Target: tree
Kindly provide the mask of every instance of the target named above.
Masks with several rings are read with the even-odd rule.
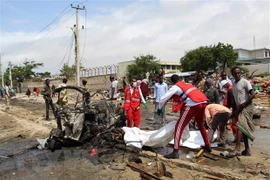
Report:
[[[230,44],[224,44],[219,42],[218,44],[213,46],[212,50],[214,59],[216,60],[216,62],[220,63],[221,66],[224,71],[226,67],[232,67],[237,59],[238,57],[238,53],[233,51],[233,46]]]
[[[12,76],[12,80],[14,83],[14,84],[23,82],[24,81],[27,79],[30,79],[34,77],[38,76],[38,73],[34,72],[33,70],[38,68],[44,65],[42,64],[44,63],[36,63],[35,61],[31,61],[25,60],[23,63],[23,65],[17,65],[13,66],[11,70]],[[7,81],[9,78],[9,68],[7,68],[5,73],[4,74],[4,79]]]
[[[75,76],[76,72],[76,65],[69,66],[67,63],[65,63],[60,71],[60,75],[63,76],[64,76],[68,79],[70,79],[70,78]]]
[[[238,56],[236,52],[233,51],[233,46],[229,44],[224,44],[219,42],[217,45],[211,46],[213,45],[207,46],[202,46],[196,49],[187,52],[185,56],[180,59],[180,60],[182,71],[197,71],[201,70],[206,71],[211,70],[216,71],[216,68],[221,64],[223,71],[227,65],[227,67],[232,67],[234,64]]]
[[[197,71],[201,70],[206,71],[210,68],[208,67],[212,67],[214,63],[213,60],[213,55],[211,52],[211,47],[203,46],[196,49],[190,51],[186,53],[186,55],[180,59],[182,71]]]
[[[144,56],[145,55],[141,55],[138,57],[134,57],[135,59],[135,63],[130,65],[128,65],[127,70],[127,75],[129,79],[134,78],[141,78],[145,77],[147,72],[151,73],[150,74],[150,78],[155,76],[157,73],[155,72],[159,72],[160,68],[160,66],[158,62],[157,61],[156,57],[152,55],[148,55]]]
[[[47,71],[43,72],[45,73],[37,73],[37,77],[38,76],[42,78],[51,77],[51,73]]]

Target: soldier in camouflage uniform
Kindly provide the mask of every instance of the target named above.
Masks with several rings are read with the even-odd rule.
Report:
[[[46,120],[49,120],[49,106],[51,106],[54,116],[55,116],[55,109],[53,104],[52,97],[51,98],[52,93],[50,85],[50,81],[51,80],[47,79],[45,81],[45,87],[42,89],[41,94],[42,94],[45,101],[46,107]]]

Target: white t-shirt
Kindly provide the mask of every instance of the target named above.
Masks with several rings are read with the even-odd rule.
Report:
[[[249,96],[249,92],[252,88],[253,89],[249,81],[243,78],[241,78],[236,84],[234,81],[233,85],[233,89],[232,89],[235,102],[237,106],[237,108],[240,104],[244,103],[248,98]]]
[[[112,98],[111,96],[112,90],[112,88],[115,88],[114,95],[113,93],[113,98],[118,98],[117,97],[118,89],[118,81],[116,80],[114,80],[111,84],[110,86],[109,93],[110,98]]]

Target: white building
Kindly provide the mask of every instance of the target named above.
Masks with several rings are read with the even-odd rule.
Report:
[[[165,73],[169,73],[180,72],[180,64],[181,66],[180,62],[169,62],[161,61],[157,61],[165,71]],[[127,69],[128,65],[134,64],[135,62],[135,60],[130,60],[132,61],[128,61],[120,62],[118,64],[118,75],[121,77],[125,76],[127,73]]]
[[[242,64],[249,64],[266,63],[270,63],[270,49],[266,48],[257,49],[251,50],[239,48],[240,49],[234,49],[234,51],[238,53],[238,58],[236,62]]]
[[[251,50],[245,49],[239,48],[241,49],[234,49],[234,51],[238,53],[238,58],[236,62],[237,65],[245,65],[243,66],[250,70],[249,71],[251,74],[253,71],[257,71],[253,74],[255,75],[263,73],[269,73],[270,75],[270,49],[266,48],[257,49]]]

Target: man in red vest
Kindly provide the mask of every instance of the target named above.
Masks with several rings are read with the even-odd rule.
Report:
[[[139,127],[140,123],[140,108],[141,98],[142,100],[146,109],[147,107],[147,105],[142,94],[140,87],[137,83],[135,78],[133,78],[130,85],[126,87],[124,91],[125,95],[123,107],[122,107],[126,112],[126,118],[128,122],[128,127],[134,127],[132,126]]]
[[[204,123],[204,114],[205,108],[207,104],[207,98],[199,89],[188,83],[181,81],[179,76],[175,74],[171,77],[171,81],[173,85],[167,92],[164,96],[162,96],[159,103],[159,107],[162,107],[172,96],[175,100],[177,99],[182,106],[180,109],[180,116],[175,126],[174,137],[174,151],[170,154],[163,156],[169,159],[175,159],[180,157],[178,153],[180,146],[180,142],[182,134],[184,129],[188,124],[191,120],[194,117],[198,127],[204,140],[205,146],[200,146],[204,149],[209,152],[211,152],[211,148],[210,144]],[[177,107],[177,102],[173,104]],[[161,112],[160,108],[158,112]]]

